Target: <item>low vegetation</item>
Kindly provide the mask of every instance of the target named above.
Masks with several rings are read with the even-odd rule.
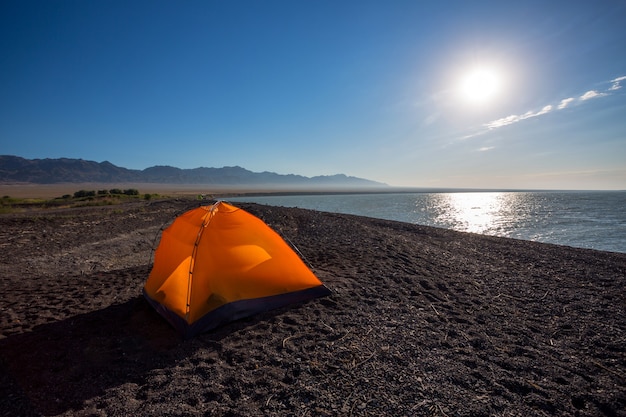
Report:
[[[113,205],[127,201],[140,199],[149,200],[160,197],[159,194],[142,194],[136,189],[111,189],[109,190],[80,190],[73,193],[50,199],[26,198],[13,198],[9,196],[4,196],[0,198],[0,213],[8,213],[22,210],[89,206]]]

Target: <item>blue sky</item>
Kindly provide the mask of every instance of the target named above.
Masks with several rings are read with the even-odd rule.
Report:
[[[343,173],[399,186],[566,189],[626,189],[626,2],[622,1],[373,1],[121,1],[3,0],[0,11],[0,153],[32,158],[78,157],[138,169],[156,165],[173,165],[181,168],[239,166],[258,172],[294,173],[309,176]],[[465,81],[478,67],[485,75],[478,81]]]

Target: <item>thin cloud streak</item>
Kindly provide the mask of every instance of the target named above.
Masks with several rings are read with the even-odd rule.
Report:
[[[606,93],[601,93],[592,89],[581,96],[580,99],[581,101],[585,101],[591,99],[601,97],[607,95]]]
[[[609,89],[609,91],[613,91],[618,90],[621,88],[621,81],[622,81],[626,80],[626,76],[622,76],[610,81],[612,82],[612,86]]]
[[[577,102],[581,102],[610,95],[609,91],[615,91],[622,88],[621,82],[626,80],[626,76],[621,76],[609,81],[612,83],[607,92],[600,92],[596,90],[590,90],[585,93],[576,99],[572,97],[563,99],[559,103],[556,107],[556,110],[562,110],[566,108],[571,104]],[[522,115],[512,115],[489,122],[483,125],[485,127],[489,130],[493,130],[502,127],[507,126],[531,118],[540,116],[549,113],[555,109],[552,105],[547,105],[537,112],[529,111]]]
[[[490,122],[484,125],[490,130],[505,126],[516,123],[520,121],[539,116],[549,113],[553,110],[553,105],[548,105],[543,107],[540,111],[536,112],[529,111],[522,115],[512,115]]]
[[[576,100],[574,99],[576,98],[570,98],[572,97],[561,100],[561,101],[557,108],[559,110],[561,110],[565,108],[571,103]]]

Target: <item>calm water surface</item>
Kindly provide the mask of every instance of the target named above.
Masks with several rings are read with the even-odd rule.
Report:
[[[324,195],[242,197],[228,199],[233,202],[245,201],[278,206],[307,208],[321,211],[351,214],[393,220],[470,232],[579,247],[626,253],[626,192],[463,192],[459,193],[424,193]]]

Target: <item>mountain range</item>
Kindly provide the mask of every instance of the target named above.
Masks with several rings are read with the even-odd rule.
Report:
[[[155,166],[140,170],[119,167],[107,161],[102,162],[65,158],[28,159],[10,155],[0,155],[0,183],[22,183],[45,184],[68,183],[147,183],[174,184],[199,184],[221,186],[255,186],[300,187],[357,188],[387,187],[386,184],[366,179],[349,176],[342,174],[308,177],[292,174],[285,175],[272,172],[253,172],[238,166],[215,168],[202,167],[191,169],[183,169],[170,166]]]

